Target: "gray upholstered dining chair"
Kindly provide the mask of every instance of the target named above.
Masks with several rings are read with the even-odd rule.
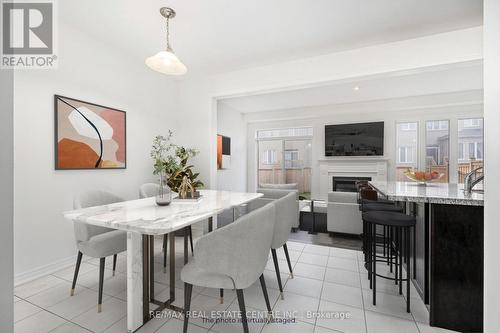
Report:
[[[251,211],[261,207],[268,203],[283,197],[290,193],[295,193],[296,197],[295,210],[295,218],[291,226],[292,231],[296,231],[299,226],[299,194],[297,189],[275,188],[259,188],[256,193],[262,193],[263,196],[252,201],[247,204],[247,211]],[[274,184],[276,186],[281,185],[279,184]],[[288,184],[282,184],[283,185],[290,185]]]
[[[271,310],[263,273],[267,262],[273,236],[275,216],[275,207],[273,202],[263,207],[241,217],[232,223],[205,235],[197,241],[194,256],[194,260],[188,263],[181,271],[181,279],[185,284],[184,290],[185,306],[184,326],[183,333],[187,331],[192,291],[193,285],[209,288],[226,289],[235,289],[241,313],[244,333],[248,333],[248,325],[244,300],[243,290],[249,287],[259,278],[269,314]]]
[[[271,252],[275,268],[281,298],[284,299],[278,260],[276,250],[282,246],[286,257],[291,277],[293,280],[293,271],[286,242],[288,241],[291,227],[296,219],[296,193],[292,192],[274,201],[276,209],[273,238],[271,248]]]
[[[297,221],[298,208],[297,191],[293,190],[271,189],[262,189],[257,192],[265,193],[263,197],[253,200],[247,205],[249,212],[271,202],[276,203],[276,219],[275,228],[273,236],[273,242],[271,252],[275,268],[281,298],[284,299],[283,291],[276,250],[283,247],[292,279],[293,277],[293,271],[286,243],[289,237],[290,231]],[[221,302],[222,300],[223,293],[221,290]]]
[[[92,225],[82,222],[74,221],[74,230],[78,251],[77,262],[75,268],[71,291],[73,297],[80,266],[83,254],[95,258],[100,258],[99,275],[98,312],[101,312],[102,306],[102,298],[104,277],[105,257],[113,255],[113,276],[115,274],[117,254],[126,251],[127,245],[126,236],[126,232],[118,230]],[[123,199],[111,193],[102,191],[90,191],[77,196],[74,200],[74,209],[78,209],[109,204],[124,201]]]
[[[157,195],[159,191],[159,185],[155,183],[145,183],[140,186],[139,190],[139,194],[140,198],[145,198],[152,197]],[[163,237],[163,265],[164,269],[166,269],[168,241],[168,236],[166,233]],[[194,250],[193,248],[193,244],[192,229],[189,225],[186,229],[187,233],[188,231],[189,237],[191,250],[192,254]]]

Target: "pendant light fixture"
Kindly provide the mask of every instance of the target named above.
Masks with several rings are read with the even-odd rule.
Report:
[[[182,63],[174,53],[170,45],[169,34],[169,20],[175,17],[176,13],[172,8],[167,7],[163,7],[160,9],[160,13],[166,20],[166,39],[167,45],[165,51],[161,51],[153,56],[149,57],[145,60],[146,65],[150,68],[161,73],[169,75],[181,75],[186,74],[187,70],[186,66]]]

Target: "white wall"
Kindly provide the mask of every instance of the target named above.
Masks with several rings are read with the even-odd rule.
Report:
[[[149,154],[153,137],[159,133],[166,133],[168,128],[177,129],[175,98],[173,84],[168,77],[152,71],[146,67],[141,59],[132,59],[118,50],[113,49],[94,38],[83,34],[60,20],[59,27],[59,67],[55,70],[17,70],[15,77],[15,158],[15,222],[14,226],[15,248],[15,275],[18,282],[49,272],[68,263],[74,263],[76,252],[72,223],[63,219],[62,212],[72,209],[73,195],[87,190],[100,189],[111,191],[127,199],[137,198],[139,184],[152,179],[152,165]],[[127,168],[123,170],[88,170],[84,171],[54,170],[54,113],[53,94],[59,94],[127,111]]]
[[[320,56],[232,72],[209,77],[186,77],[179,85],[179,112],[182,113],[184,133],[182,140],[200,149],[201,153],[194,161],[196,167],[205,181],[208,187],[215,186],[217,179],[215,138],[217,125],[216,98],[289,89],[324,84],[338,80],[346,80],[358,77],[400,71],[408,71],[431,66],[478,60],[482,59],[482,27],[473,28],[408,40],[384,44]]]
[[[220,102],[217,111],[217,133],[231,138],[231,163],[230,168],[217,170],[217,189],[224,190],[240,191],[245,192],[247,189],[247,159],[246,155],[247,147],[247,127],[242,114],[230,107]]]
[[[484,0],[484,25],[485,29],[484,40],[484,83],[485,149],[485,187],[484,252],[485,275],[484,286],[484,332],[489,333],[498,332],[500,328],[500,318],[499,314],[500,304],[500,289],[498,285],[500,278],[500,268],[499,264],[500,244],[497,237],[500,233],[500,225],[498,217],[498,206],[500,195],[500,151],[498,143],[500,142],[500,43],[500,2],[496,0]]]
[[[2,212],[0,218],[0,261],[2,265],[0,272],[0,332],[13,332],[13,225],[13,70],[0,69],[0,73],[0,211]]]
[[[425,120],[431,120],[450,119],[450,134],[456,137],[455,129],[458,125],[458,119],[468,117],[482,117],[483,109],[480,90],[479,91],[465,92],[461,99],[458,94],[454,94],[457,101],[462,101],[451,106],[444,106],[441,102],[445,100],[451,103],[449,95],[443,95],[441,99],[437,95],[360,103],[344,105],[336,105],[267,112],[249,113],[245,115],[245,119],[248,123],[247,137],[248,141],[248,191],[255,191],[257,183],[257,145],[255,139],[255,131],[260,129],[283,128],[309,126],[313,126],[312,153],[312,196],[320,199],[320,183],[319,160],[324,159],[324,126],[330,124],[384,121],[384,158],[388,159],[388,180],[395,180],[395,170],[396,122],[407,121],[419,121],[422,137],[425,131]],[[450,170],[455,169],[457,156],[456,140],[452,140],[450,151]],[[451,171],[450,182],[456,182],[456,174]],[[422,152],[426,140],[420,140],[420,149]]]

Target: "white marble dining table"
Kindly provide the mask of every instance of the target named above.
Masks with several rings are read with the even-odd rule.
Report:
[[[165,302],[161,302],[162,308],[171,304],[175,299],[175,247],[174,232],[185,228],[195,223],[208,220],[210,231],[217,226],[215,216],[224,210],[237,207],[261,197],[262,193],[249,193],[209,190],[200,190],[201,198],[197,201],[183,200],[175,200],[168,206],[157,206],[154,197],[127,201],[112,204],[68,211],[63,214],[67,220],[84,222],[93,225],[127,231],[127,332],[134,332],[150,319],[149,302],[154,298],[153,285],[154,277],[150,274],[152,267],[153,247],[150,241],[155,235],[169,234],[170,252],[170,299]],[[187,252],[185,251],[185,262],[187,259]]]

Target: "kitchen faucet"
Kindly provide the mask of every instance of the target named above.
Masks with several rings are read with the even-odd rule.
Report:
[[[466,174],[465,178],[464,179],[464,192],[470,194],[472,191],[474,186],[480,182],[484,179],[483,167],[479,167]]]

